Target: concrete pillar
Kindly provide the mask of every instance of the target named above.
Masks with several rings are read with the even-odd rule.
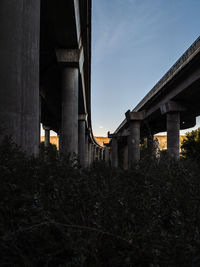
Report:
[[[136,112],[130,112],[130,110],[128,110],[125,115],[128,123],[129,123],[129,128],[130,134],[128,138],[128,165],[130,169],[136,162],[140,160],[140,125],[142,120],[144,119],[145,113],[144,111]]]
[[[110,158],[110,152],[109,148],[105,148],[105,161],[109,166]]]
[[[117,138],[112,138],[111,151],[111,163],[112,167],[117,168],[118,168],[118,143]]]
[[[92,163],[92,145],[89,141],[88,148],[88,165],[90,166]]]
[[[101,148],[98,148],[98,158],[100,162],[101,160]]]
[[[147,149],[150,160],[151,159],[155,158],[154,157],[154,136],[152,135],[148,135],[147,138]]]
[[[60,137],[60,152],[69,155],[78,155],[78,78],[79,72],[77,68],[69,67],[65,67],[62,71],[62,117]]]
[[[92,161],[93,163],[96,159],[96,147],[93,143],[93,148]]]
[[[94,148],[94,159],[95,161],[98,160],[98,147],[96,145]]]
[[[85,136],[86,128],[85,121],[83,120],[79,120],[78,125],[78,155],[80,163],[80,164],[82,167],[86,167],[86,140]]]
[[[102,160],[105,161],[105,148],[103,148],[102,151]]]
[[[123,155],[123,169],[126,170],[127,170],[129,166],[128,159],[129,159],[128,154],[128,146],[127,144],[124,148]]]
[[[95,156],[97,161],[99,161],[99,149],[100,148],[96,147],[96,155]]]
[[[88,134],[86,134],[85,139],[85,167],[88,167],[89,165],[89,138]]]
[[[50,128],[46,126],[43,125],[44,132],[45,134],[44,139],[44,143],[45,147],[49,147],[50,143]]]
[[[39,149],[40,137],[39,110],[39,49],[40,27],[40,0],[21,0],[15,1],[1,0],[0,5],[0,57],[1,61],[0,68],[0,128],[0,143],[6,135],[12,136],[14,142],[21,146],[22,150],[29,154],[37,154]]]
[[[176,160],[179,159],[179,140],[180,122],[180,113],[178,112],[170,112],[172,113],[167,113],[167,152],[170,157],[176,159]]]
[[[129,168],[138,161],[140,160],[140,121],[134,120],[136,121],[130,121],[129,123],[130,135],[128,138],[128,162]]]

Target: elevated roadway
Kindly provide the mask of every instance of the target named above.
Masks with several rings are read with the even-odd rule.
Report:
[[[140,158],[139,146],[140,140],[146,137],[152,140],[153,135],[157,133],[166,131],[167,135],[168,151],[170,156],[176,159],[179,158],[179,129],[186,129],[195,126],[196,122],[196,117],[200,115],[200,90],[200,38],[198,38],[152,89],[133,110],[127,112],[124,120],[112,135],[108,135],[113,138],[111,143],[116,144],[113,146],[118,146],[118,149],[113,147],[113,151],[117,151],[118,155],[120,151],[126,151],[126,157],[123,161],[129,161],[125,165],[130,167],[132,164]],[[113,153],[113,165],[118,166],[120,160],[116,155],[116,153]],[[119,141],[113,142],[114,138]]]
[[[57,1],[51,0],[26,0],[12,1],[2,0],[0,6],[0,32],[1,36],[0,45],[0,121],[1,129],[0,142],[7,135],[12,136],[13,141],[21,146],[22,150],[29,154],[37,154],[40,140],[40,123],[42,123],[45,130],[46,141],[45,145],[49,145],[49,130],[53,130],[59,135],[59,144],[61,153],[78,155],[81,165],[86,167],[96,158],[103,158],[105,153],[104,148],[99,145],[93,137],[91,119],[91,7],[91,0],[61,0]]]

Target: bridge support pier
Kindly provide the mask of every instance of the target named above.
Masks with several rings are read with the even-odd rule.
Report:
[[[49,147],[50,143],[50,128],[46,126],[43,125],[44,133],[45,131],[44,145],[45,147]]]
[[[170,157],[176,160],[180,159],[179,158],[179,140],[180,122],[180,113],[178,112],[170,112],[172,113],[167,113],[167,152]]]
[[[105,161],[108,166],[110,163],[110,149],[106,147],[105,150]]]
[[[79,115],[78,128],[78,155],[81,167],[86,167],[86,123],[85,118],[86,120],[86,115]]]
[[[148,154],[149,158],[153,160],[154,156],[154,136],[152,135],[148,135],[147,140],[147,146]]]
[[[170,101],[160,106],[161,114],[166,114],[167,116],[167,152],[169,156],[170,157],[176,160],[180,159],[179,158],[179,144],[180,120],[180,115],[181,111],[185,111],[186,109],[183,105],[178,102],[172,101]]]
[[[126,170],[128,169],[128,164],[129,166],[128,161],[128,146],[127,144],[124,148],[123,153],[123,169]]]
[[[89,165],[89,138],[88,134],[86,134],[85,139],[85,167],[88,167]]]
[[[140,121],[130,121],[129,127],[130,129],[130,135],[128,138],[128,163],[129,169],[135,163],[140,160]]]
[[[73,154],[78,155],[78,75],[79,73],[78,68],[69,67],[65,67],[62,71],[62,121],[60,137],[60,152],[72,156]]]
[[[40,27],[40,0],[25,0],[13,1],[1,0],[0,16],[1,20],[0,27],[0,59],[1,57],[0,72],[1,89],[0,92],[0,125],[1,129],[0,138],[0,143],[6,135],[11,136],[13,141],[20,146],[21,146],[22,150],[28,154],[38,154],[40,138],[39,113],[39,49]]]
[[[118,168],[119,164],[118,151],[118,144],[117,135],[113,134],[110,134],[110,132],[108,132],[108,138],[112,139],[111,148],[110,154],[111,166],[114,168]]]
[[[92,154],[93,156],[93,150],[92,143],[89,142],[88,147],[89,151],[88,152],[88,164],[90,167],[93,161]]]
[[[130,136],[129,134],[128,141],[128,165],[130,169],[136,162],[140,160],[140,126],[141,122],[144,118],[144,112],[130,112],[130,110],[126,112],[126,118],[129,124]]]
[[[111,166],[115,168],[118,168],[118,143],[117,138],[113,137],[115,138],[112,138],[111,154]]]

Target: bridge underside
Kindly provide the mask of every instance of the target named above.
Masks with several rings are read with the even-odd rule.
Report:
[[[154,135],[160,132],[167,132],[167,144],[168,154],[175,159],[179,159],[179,130],[182,130],[190,128],[196,125],[196,117],[200,115],[200,96],[199,92],[200,84],[200,39],[199,37],[184,54],[144,98],[133,110],[126,113],[126,118],[112,135],[109,134],[112,139],[111,144],[110,142],[111,147],[116,146],[112,151],[118,151],[119,156],[120,155],[128,161],[125,165],[129,167],[140,158],[139,149],[139,143],[142,143],[143,138],[147,138],[150,147],[152,144]],[[117,162],[113,163],[113,165],[122,164],[120,157],[116,160],[116,156],[112,158]]]
[[[1,86],[0,95],[0,142],[7,135],[11,136],[14,142],[21,146],[22,150],[29,154],[37,154],[40,140],[40,122],[44,128],[46,137],[45,144],[48,145],[50,129],[58,133],[60,153],[71,154],[75,153],[78,157],[82,166],[87,166],[96,158],[101,159],[104,148],[97,143],[93,136],[91,122],[91,16],[91,0],[21,0],[15,1],[1,0],[0,16],[1,20],[0,27],[1,40],[0,45],[0,82]]]
[[[91,14],[91,8],[83,4],[83,1],[79,1],[81,5],[78,10],[79,3],[76,1],[68,0],[69,1],[61,0],[57,1],[56,6],[54,0],[41,0],[41,13],[40,62],[40,84],[41,106],[41,121],[44,125],[48,125],[54,132],[59,132],[61,123],[62,109],[61,77],[62,65],[57,62],[56,52],[58,49],[77,50],[83,47],[84,51],[84,60],[83,73],[79,73],[79,85],[78,102],[79,114],[90,113],[90,54],[91,44],[89,26]],[[77,16],[76,12],[80,12],[80,22]],[[81,29],[79,28],[78,23],[81,25]],[[77,7],[73,4],[77,2]],[[84,84],[84,89],[83,87],[82,80]],[[87,3],[91,5],[90,1]]]

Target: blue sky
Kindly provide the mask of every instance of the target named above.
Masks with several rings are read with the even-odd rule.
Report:
[[[99,136],[106,136],[108,131],[114,132],[115,130],[125,117],[124,113],[129,109],[133,109],[156,83],[185,51],[197,38],[200,34],[200,0],[93,0],[92,49],[92,122],[94,135]]]

